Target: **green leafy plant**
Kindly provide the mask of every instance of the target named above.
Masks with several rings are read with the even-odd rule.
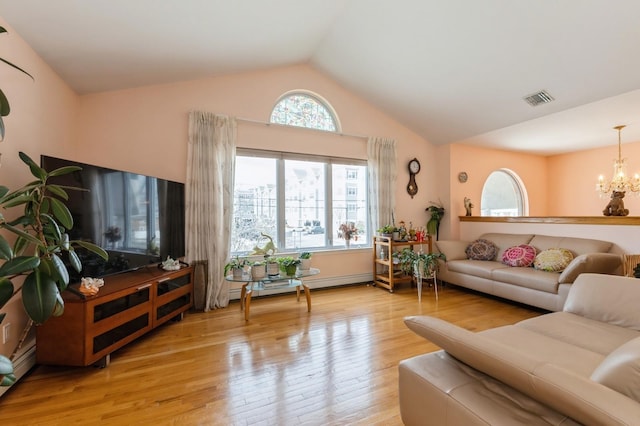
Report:
[[[445,210],[441,202],[437,202],[430,201],[431,205],[424,210],[429,211],[430,217],[427,223],[427,232],[431,235],[436,235],[436,241],[439,236],[439,228],[441,220],[445,213]]]
[[[109,256],[102,248],[89,242],[78,240],[70,240],[67,231],[73,227],[73,217],[64,203],[68,198],[68,190],[83,190],[79,188],[52,184],[49,180],[54,177],[68,174],[81,169],[73,166],[65,167],[48,172],[37,165],[28,155],[20,152],[19,157],[29,168],[35,179],[17,190],[11,191],[6,186],[0,186],[0,206],[4,209],[22,207],[22,215],[10,222],[5,219],[4,214],[0,214],[0,229],[7,231],[0,235],[0,259],[4,261],[0,269],[0,309],[18,293],[14,288],[13,280],[19,277],[24,277],[21,292],[24,308],[29,318],[28,324],[16,349],[10,358],[0,355],[0,385],[9,387],[14,381],[12,360],[26,338],[28,330],[35,323],[40,325],[52,316],[61,316],[64,310],[64,302],[61,294],[69,285],[69,275],[61,256],[65,252],[72,267],[79,273],[82,269],[82,264],[75,250],[80,247],[84,248],[100,256],[106,260]],[[5,237],[7,233],[15,237],[13,247]],[[0,324],[6,315],[0,314]]]
[[[233,270],[234,269],[241,269],[247,266],[249,266],[252,264],[245,258],[241,258],[238,256],[234,257],[236,258],[229,259],[231,260],[225,265],[224,272],[224,276],[228,275],[229,271]]]
[[[377,230],[379,233],[384,234],[391,234],[396,231],[396,227],[393,225],[385,225]]]
[[[297,266],[300,264],[300,260],[294,258],[290,256],[285,256],[283,257],[279,257],[278,256],[277,261],[281,267],[281,268],[285,268],[291,266]]]
[[[438,259],[446,260],[444,253],[424,253],[415,251],[405,246],[401,251],[393,253],[393,258],[397,260],[399,269],[408,274],[414,274],[419,270],[423,277],[430,276],[432,271],[437,271],[439,266]]]
[[[299,259],[310,259],[312,255],[312,253],[310,252],[301,252],[299,256]]]
[[[8,116],[10,112],[10,106],[7,98],[2,90],[0,88],[0,141],[4,140],[5,132],[5,128],[2,116],[3,117]],[[20,71],[28,76],[33,80],[33,76],[23,69],[12,63],[0,57],[0,61]],[[7,32],[5,28],[0,26],[0,34]]]

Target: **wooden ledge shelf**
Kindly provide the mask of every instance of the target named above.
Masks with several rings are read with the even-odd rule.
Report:
[[[569,224],[592,225],[640,225],[640,217],[634,216],[560,216],[556,217],[548,216],[541,217],[531,216],[505,217],[459,216],[460,222],[508,223],[530,223],[553,224]]]

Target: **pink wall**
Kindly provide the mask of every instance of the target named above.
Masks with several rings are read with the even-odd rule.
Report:
[[[438,186],[445,188],[442,192],[443,196],[448,198],[447,214],[442,224],[440,239],[459,238],[459,221],[456,217],[465,215],[464,198],[469,197],[475,206],[472,211],[473,215],[480,215],[482,189],[485,181],[491,172],[505,167],[517,174],[522,180],[527,191],[530,208],[530,216],[542,216],[547,215],[547,161],[546,157],[507,151],[483,148],[475,146],[456,144],[452,144],[445,147],[441,147],[438,152],[441,164],[447,164],[448,168],[444,166],[439,175]],[[459,183],[458,174],[464,170],[468,175],[467,183]],[[448,161],[443,160],[448,157]]]
[[[595,190],[596,183],[599,175],[603,175],[607,179],[611,179],[613,171],[613,161],[618,157],[617,144],[608,147],[555,156],[548,158],[548,216],[600,216],[609,199],[599,197]],[[628,174],[640,173],[640,142],[622,144],[622,155],[627,158]],[[627,195],[624,200],[625,205],[630,211],[630,216],[640,216],[640,198],[632,195]]]
[[[75,136],[75,123],[79,102],[79,98],[33,51],[1,17],[0,24],[9,32],[0,35],[1,57],[21,67],[33,75],[34,80],[5,64],[0,64],[0,80],[2,88],[10,103],[11,114],[3,119],[7,131],[4,141],[0,143],[1,162],[0,175],[0,184],[12,189],[16,189],[33,179],[27,167],[18,157],[18,151],[24,151],[38,163],[40,154],[46,152],[62,156],[72,156],[71,143]],[[2,311],[8,314],[2,325],[11,324],[11,337],[7,344],[0,344],[0,353],[8,357],[16,346],[19,336],[27,321],[20,296],[11,300]],[[33,339],[23,347],[22,353],[33,346]],[[8,218],[15,217],[16,212],[1,212]]]
[[[398,169],[396,219],[426,225],[427,216],[425,210],[427,203],[437,192],[434,185],[436,157],[433,146],[382,112],[340,86],[309,66],[300,65],[164,85],[86,95],[81,98],[77,139],[73,158],[81,161],[183,181],[186,175],[187,135],[187,119],[189,110],[197,109],[264,122],[268,120],[274,105],[282,94],[297,89],[310,90],[325,98],[337,112],[344,133],[359,135],[387,137],[397,139]],[[238,126],[238,147],[247,147],[366,159],[366,138],[343,136],[330,133],[241,122]],[[316,266],[323,269],[323,277],[371,273],[371,253],[366,249],[357,255],[349,254],[353,259],[349,263],[338,261],[340,253],[318,255]],[[405,190],[408,181],[407,162],[415,156],[422,162],[422,170],[416,178],[420,193],[412,200]]]

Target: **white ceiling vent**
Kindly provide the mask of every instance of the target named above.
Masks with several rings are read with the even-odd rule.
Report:
[[[544,90],[535,93],[527,96],[523,98],[526,102],[532,106],[539,106],[537,105],[548,103],[555,99]]]

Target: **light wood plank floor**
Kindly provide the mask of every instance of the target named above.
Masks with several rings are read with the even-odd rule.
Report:
[[[227,308],[205,313],[188,313],[182,322],[171,322],[113,354],[110,366],[104,369],[38,366],[0,399],[0,425],[136,424],[173,425],[401,425],[398,403],[398,362],[405,358],[436,350],[436,346],[410,332],[401,321],[407,315],[434,315],[471,330],[480,330],[511,323],[542,314],[538,311],[451,287],[443,288],[436,303],[432,289],[423,290],[422,304],[418,303],[416,289],[405,285],[392,294],[384,289],[363,285],[312,291],[312,312],[308,314],[303,296],[298,304],[293,294],[253,299],[250,322],[245,323],[236,300]]]

